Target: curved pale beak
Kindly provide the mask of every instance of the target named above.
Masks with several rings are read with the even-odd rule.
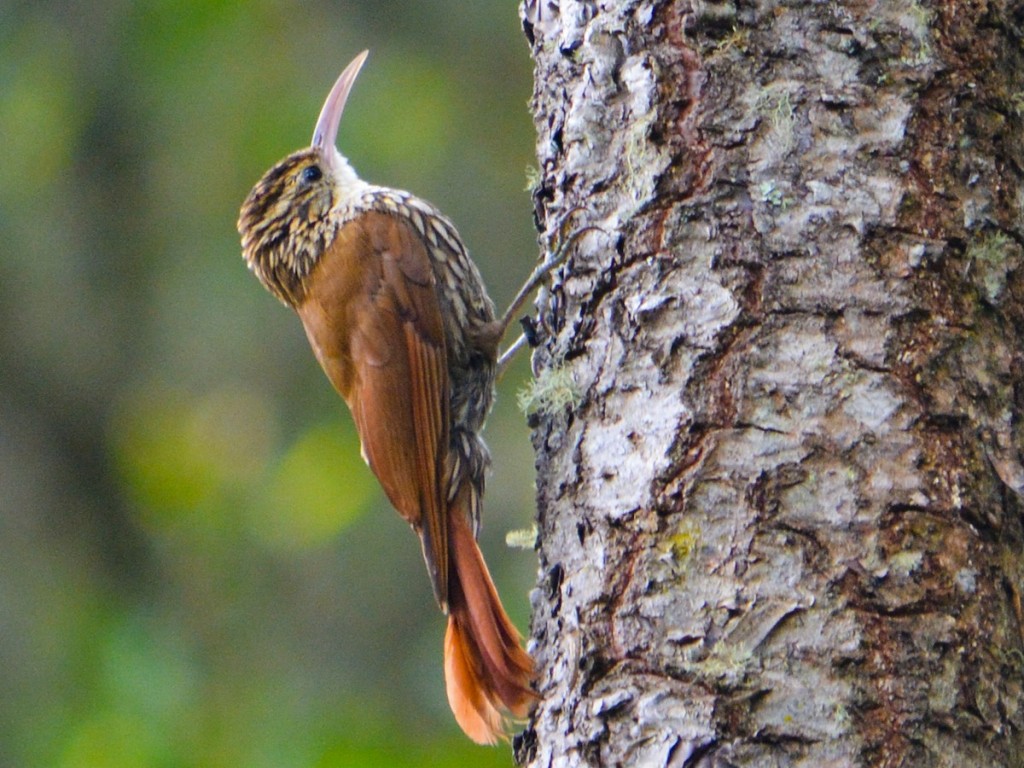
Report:
[[[330,163],[335,154],[334,149],[340,121],[345,104],[355,80],[368,55],[368,50],[364,50],[354,58],[337,79],[323,106],[314,130],[312,141],[312,146],[320,150],[324,158]]]

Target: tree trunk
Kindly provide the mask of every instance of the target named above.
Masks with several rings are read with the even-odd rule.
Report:
[[[540,301],[540,336],[531,401],[538,472],[541,577],[534,595],[532,636],[542,701],[515,747],[519,763],[534,766],[1024,766],[1022,611],[1022,435],[1024,300],[1022,12],[1005,2],[850,2],[525,0],[520,14],[537,63],[533,106],[538,134],[537,217],[548,249],[567,239],[558,222],[579,205],[567,229],[601,227],[572,241],[570,258]]]

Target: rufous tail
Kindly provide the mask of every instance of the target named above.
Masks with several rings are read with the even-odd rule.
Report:
[[[519,634],[505,613],[480,551],[464,515],[456,509],[449,516],[449,542],[451,565],[449,580],[449,618],[445,641],[445,674],[448,699],[457,722],[470,739],[480,744],[493,744],[506,736],[506,713],[518,718],[526,717],[530,705],[537,697],[529,686],[533,671],[532,659],[521,647]]]

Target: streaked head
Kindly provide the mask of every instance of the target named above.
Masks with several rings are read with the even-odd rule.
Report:
[[[351,194],[356,186],[362,183],[335,145],[342,112],[356,77],[369,52],[363,50],[345,69],[335,83],[324,104],[314,130],[311,146],[291,154],[275,165],[257,182],[243,204],[237,224],[242,240],[243,256],[250,268],[267,288],[287,304],[295,305],[301,297],[301,280],[312,270],[320,256],[333,240],[337,226],[330,214],[340,200]]]

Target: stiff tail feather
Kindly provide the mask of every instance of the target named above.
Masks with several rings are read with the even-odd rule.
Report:
[[[492,745],[505,736],[505,712],[517,718],[525,717],[536,695],[529,686],[533,671],[532,658],[521,648],[519,635],[504,611],[482,556],[464,515],[455,510],[449,516],[449,540],[451,563],[449,590],[449,618],[445,641],[445,674],[448,699],[458,724],[474,742]]]

